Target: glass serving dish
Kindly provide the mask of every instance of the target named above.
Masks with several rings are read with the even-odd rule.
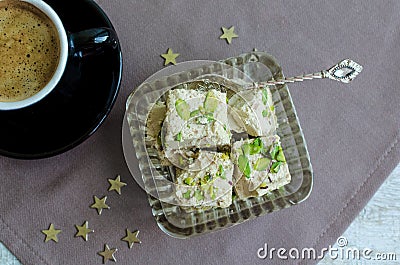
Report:
[[[295,205],[305,200],[311,192],[313,183],[313,173],[307,148],[299,121],[287,85],[270,86],[278,122],[277,134],[279,135],[291,176],[291,182],[277,190],[268,193],[263,196],[244,199],[235,198],[229,208],[210,208],[188,212],[174,202],[173,173],[169,166],[164,166],[159,153],[154,146],[154,139],[150,139],[146,132],[146,125],[149,112],[159,99],[163,97],[168,90],[180,84],[190,81],[208,79],[240,90],[242,84],[283,78],[282,69],[271,55],[264,52],[250,52],[218,62],[204,61],[196,63],[196,67],[186,69],[182,72],[177,72],[173,69],[165,76],[156,77],[140,85],[128,98],[126,114],[131,138],[141,176],[134,175],[137,181],[147,192],[152,212],[159,227],[168,235],[178,238],[185,238],[220,230],[269,213]]]

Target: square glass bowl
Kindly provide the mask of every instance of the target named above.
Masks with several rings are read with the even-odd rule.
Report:
[[[264,52],[252,52],[217,62],[203,61],[196,63],[196,67],[186,69],[182,72],[171,71],[167,76],[158,77],[142,84],[128,97],[126,115],[128,122],[133,148],[137,158],[141,176],[135,176],[137,181],[142,184],[147,192],[152,212],[158,225],[166,234],[178,238],[185,238],[220,230],[269,213],[295,205],[305,200],[311,192],[313,183],[313,173],[307,148],[299,121],[287,85],[270,86],[278,122],[277,134],[279,135],[291,176],[291,182],[277,190],[268,193],[260,197],[241,199],[235,198],[229,208],[212,208],[187,212],[179,206],[173,203],[174,197],[174,188],[171,184],[174,176],[170,167],[162,165],[159,153],[154,146],[154,140],[149,138],[146,132],[146,124],[149,112],[156,102],[163,97],[168,90],[182,83],[202,79],[208,79],[238,89],[244,84],[283,78],[282,69],[271,55]]]

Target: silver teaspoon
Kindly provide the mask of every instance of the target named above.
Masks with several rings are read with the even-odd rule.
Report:
[[[248,86],[247,88],[254,88],[267,86],[274,85],[279,85],[287,83],[301,82],[305,80],[320,79],[327,78],[345,83],[349,83],[362,71],[363,67],[354,61],[350,59],[345,59],[327,70],[322,70],[322,71],[311,74],[300,75],[298,76],[275,80],[270,80],[270,81],[254,83]]]

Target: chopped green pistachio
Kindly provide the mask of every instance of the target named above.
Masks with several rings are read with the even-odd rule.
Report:
[[[189,189],[187,192],[183,193],[183,198],[188,199],[190,199],[191,195],[190,197],[190,194],[191,193]]]
[[[218,170],[216,174],[217,176],[223,178],[221,179],[226,179],[226,177],[224,169],[222,165],[219,165],[219,166]]]
[[[251,148],[250,144],[243,144],[241,148],[243,152],[244,155],[248,155],[250,154],[250,150]]]
[[[284,164],[282,162],[278,161],[279,162],[274,162],[271,167],[271,172],[274,173],[278,173],[280,166],[280,165]]]
[[[199,115],[200,114],[200,110],[195,110],[190,113],[190,117],[195,117]]]
[[[175,107],[179,116],[184,120],[186,121],[187,120],[190,118],[190,108],[187,102],[181,99],[177,99],[175,103]]]
[[[257,146],[263,147],[261,146],[263,146],[263,142],[262,142],[261,138],[256,138],[252,143],[252,145]]]
[[[263,157],[264,158],[259,158],[256,162],[254,166],[254,169],[258,171],[263,171],[267,169],[268,168],[271,161],[269,158]]]
[[[248,178],[250,178],[251,170],[248,158],[244,155],[240,155],[238,159],[238,166],[240,171]]]
[[[205,115],[201,115],[203,116],[198,116],[195,121],[196,121],[197,125],[198,124],[206,125],[208,122],[208,120]]]
[[[205,113],[205,110],[203,106],[199,106],[199,109],[197,109],[201,112],[199,113]]]
[[[272,158],[276,160],[276,157],[279,151],[279,147],[280,147],[279,145],[275,145],[273,150],[272,150],[270,154]]]
[[[176,141],[177,141],[181,142],[182,140],[182,132],[179,132],[176,136]]]
[[[265,182],[264,182],[260,184],[259,188],[267,188],[268,186],[266,185],[269,185]]]
[[[204,102],[204,108],[206,112],[214,112],[217,108],[218,104],[218,100],[212,91],[209,91],[206,96],[206,98]]]
[[[273,113],[275,109],[275,107],[273,105],[271,107],[270,105],[270,109]]]
[[[211,199],[214,200],[216,199],[216,194],[214,191],[211,195]]]
[[[250,152],[249,150],[250,155],[252,155],[260,153],[263,147],[263,144],[261,139],[260,138],[256,138],[250,145]]]
[[[200,184],[203,185],[204,185],[210,182],[213,178],[210,173],[207,173],[202,179],[201,177]]]
[[[266,105],[268,101],[268,92],[266,88],[263,88],[262,91],[262,100],[264,105]]]
[[[193,181],[193,178],[189,177],[188,177],[184,179],[184,183],[187,185],[192,185]]]
[[[195,197],[197,201],[203,200],[204,198],[204,196],[203,196],[201,191],[200,190],[196,190],[194,193],[194,197]]]
[[[286,160],[282,149],[280,147],[278,154],[276,156],[276,160],[282,162],[286,162]]]
[[[269,113],[269,112],[267,109],[262,111],[262,115],[263,117],[267,117]]]
[[[216,195],[214,191],[214,186],[212,185],[211,184],[208,190],[209,195],[210,194],[211,199],[213,199],[213,201],[216,197]]]
[[[234,201],[237,197],[236,193],[235,195],[234,193],[232,196],[232,201]]]
[[[251,155],[257,154],[261,152],[262,148],[262,147],[255,145],[251,145],[250,154]]]
[[[269,148],[269,147],[262,146],[264,147],[261,149],[261,154],[264,156],[270,157]]]
[[[208,174],[204,176],[204,180],[207,182],[211,181],[212,179],[212,177],[210,173],[208,173]]]
[[[225,153],[224,152],[221,156],[222,159],[224,160],[228,160],[229,158],[229,154]]]
[[[215,120],[213,114],[214,113],[206,113],[204,116],[206,117],[208,122],[214,121]]]

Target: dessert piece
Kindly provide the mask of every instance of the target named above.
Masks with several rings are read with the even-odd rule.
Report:
[[[164,101],[159,101],[153,105],[148,115],[146,125],[146,139],[157,151],[158,157],[162,166],[170,166],[171,162],[167,158],[162,146],[161,137],[161,131],[163,123],[165,118],[166,109],[166,105]]]
[[[255,136],[265,136],[274,134],[277,127],[277,120],[270,90],[267,88],[261,88],[242,90],[231,97],[228,104],[230,108],[229,114],[232,119],[230,119],[231,124],[230,128],[236,128],[236,132],[246,132],[250,135]]]
[[[177,168],[175,180],[176,186],[176,197],[179,203],[187,210],[200,209],[208,207],[227,207],[231,205],[232,201],[232,185],[233,165],[228,155],[223,153],[205,152],[200,151],[195,168],[184,170]]]
[[[291,178],[284,154],[279,140],[279,136],[275,135],[274,136],[262,137],[238,141],[233,144],[232,155],[232,160],[235,165],[234,172],[234,183],[235,191],[239,198],[243,199],[245,198],[262,196],[268,192],[279,188],[289,183],[290,183]]]
[[[153,105],[148,115],[147,120],[146,129],[146,133],[150,140],[157,140],[159,136],[165,116],[166,110],[166,106],[165,102],[161,101],[158,101],[157,103]]]
[[[229,129],[227,115],[226,92],[222,92],[216,89],[192,89],[178,88],[169,91],[167,97],[167,112],[163,127],[164,150],[174,150],[182,148],[208,148],[222,146],[230,144],[231,134]]]

